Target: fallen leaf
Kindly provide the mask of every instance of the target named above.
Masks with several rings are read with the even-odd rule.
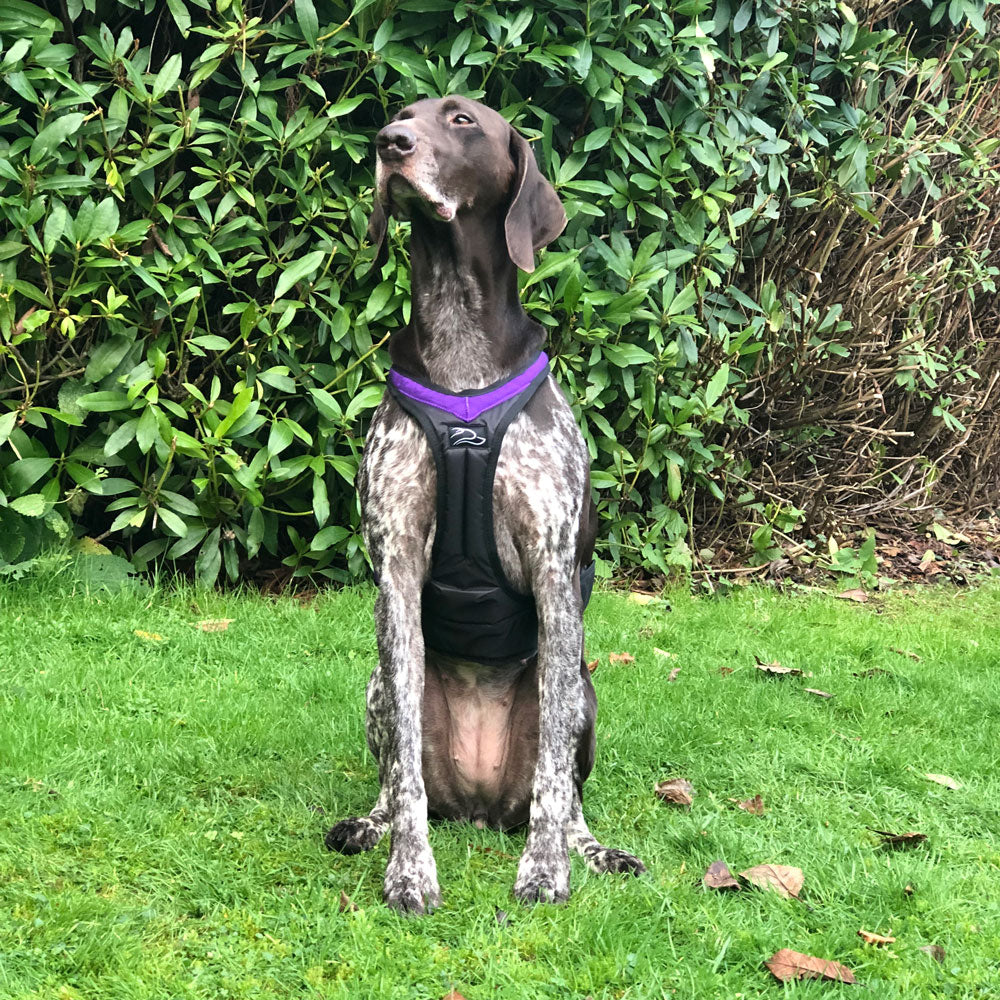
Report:
[[[891,672],[881,668],[874,667],[853,674],[853,676],[858,678],[867,679],[883,676],[893,677],[894,676]]]
[[[918,949],[931,957],[931,958],[940,963],[944,962],[945,958],[945,950],[942,946],[935,944],[924,946]]]
[[[855,983],[856,979],[851,971],[840,963],[823,959],[786,949],[782,949],[774,954],[765,964],[774,976],[781,982],[807,978],[824,979],[847,983]]]
[[[927,835],[919,832],[912,831],[898,834],[887,831],[872,829],[873,832],[882,838],[883,846],[894,847],[907,847],[914,846],[927,840]]]
[[[656,795],[663,801],[686,807],[691,807],[695,791],[691,783],[685,779],[677,778],[657,783],[654,790]]]
[[[673,668],[670,672],[668,678],[668,682],[675,682],[682,668],[678,666]]]
[[[719,673],[723,676],[727,676],[733,673],[734,669],[728,666],[724,666],[719,668]]]
[[[626,652],[627,653],[609,653],[609,664],[630,664],[635,662],[635,657]]]
[[[195,627],[207,633],[226,631],[234,619],[211,619],[209,620],[202,620],[195,623]]]
[[[830,693],[817,689],[811,688],[804,688],[803,690],[807,693],[820,697],[825,698],[831,698],[835,696]]]
[[[741,877],[762,889],[772,889],[785,898],[797,898],[804,884],[803,872],[798,868],[787,866],[763,864],[739,873]]]
[[[835,595],[837,598],[854,601],[860,603],[867,603],[869,598],[867,592],[859,588],[841,592]]]
[[[766,811],[760,794],[756,794],[752,799],[748,799],[738,802],[738,808],[755,815],[761,815]]]
[[[496,922],[499,926],[503,926],[508,923],[509,918],[507,912],[499,908],[495,910],[495,918]]]
[[[885,936],[876,934],[860,928],[857,935],[862,938],[865,943],[877,946],[881,946],[895,943],[896,938],[892,936]]]
[[[733,877],[726,863],[722,859],[712,863],[707,870],[702,881],[706,888],[718,890],[737,890],[741,889],[739,882]]]
[[[653,647],[654,653],[668,659],[677,659],[677,654],[666,651],[657,647]]]
[[[339,912],[353,912],[358,911],[359,907],[354,903],[346,893],[342,890],[340,893],[339,906]]]
[[[138,629],[133,630],[135,635],[140,638],[149,641],[154,641],[159,642],[164,641],[164,637],[158,633],[153,633]]]
[[[921,662],[921,657],[913,652],[899,648],[894,647],[890,647],[891,651],[903,656],[907,657],[917,662]]]
[[[441,999],[443,1000],[466,1000],[466,998],[455,990],[452,990]]]
[[[765,673],[773,675],[779,675],[804,676],[803,671],[798,668],[791,668],[782,666],[778,661],[773,661],[766,664],[755,656],[757,669]]]
[[[927,773],[923,776],[928,780],[944,786],[954,790],[960,790],[963,785],[947,775],[930,773]]]
[[[595,659],[587,663],[588,672],[593,673],[598,666],[600,661],[599,658],[595,658]]]
[[[634,602],[641,605],[646,605],[653,602],[656,599],[654,595],[633,591],[629,593],[629,599]]]

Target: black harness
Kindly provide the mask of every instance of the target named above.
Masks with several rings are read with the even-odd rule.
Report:
[[[430,577],[422,592],[422,624],[425,646],[440,653],[477,662],[496,662],[529,657],[537,653],[538,619],[534,596],[516,591],[503,571],[496,546],[493,516],[493,488],[497,463],[505,431],[548,376],[548,357],[542,352],[530,365],[510,378],[478,391],[453,393],[390,368],[387,385],[395,401],[421,425],[431,449],[437,470],[437,520]],[[585,607],[593,588],[594,563],[581,572],[581,591]]]

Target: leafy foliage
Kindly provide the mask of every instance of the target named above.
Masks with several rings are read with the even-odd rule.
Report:
[[[523,285],[529,311],[548,328],[556,372],[585,430],[604,521],[602,554],[609,563],[663,572],[692,563],[688,541],[736,524],[758,550],[863,498],[874,512],[946,495],[950,463],[1000,390],[986,363],[998,359],[990,219],[997,206],[997,42],[986,34],[987,5],[979,0],[880,4],[862,19],[844,2],[657,0],[644,6],[545,2],[478,6],[434,0],[380,2],[193,0],[70,0],[46,5],[5,0],[0,26],[0,561],[27,560],[47,538],[92,534],[121,546],[139,567],[161,557],[192,565],[203,580],[236,579],[246,564],[281,560],[291,573],[347,580],[365,571],[353,482],[367,418],[381,396],[387,335],[407,319],[408,274],[399,231],[380,270],[362,236],[371,202],[371,136],[395,109],[421,96],[461,92],[499,107],[529,139],[567,206],[569,228]],[[838,477],[846,447],[854,463]]]

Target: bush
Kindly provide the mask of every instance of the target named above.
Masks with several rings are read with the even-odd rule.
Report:
[[[529,138],[567,206],[568,230],[523,284],[528,311],[548,328],[556,372],[585,430],[604,524],[601,554],[608,564],[662,572],[691,563],[690,540],[705,544],[732,525],[764,551],[796,529],[826,530],[847,511],[891,512],[948,498],[963,443],[982,432],[993,453],[976,455],[982,485],[997,482],[999,435],[985,423],[997,400],[995,213],[998,207],[997,47],[980,0],[869,5],[865,17],[832,0],[794,2],[678,0],[644,4],[381,2],[190,0],[69,0],[42,6],[7,0],[0,11],[4,100],[0,113],[0,561],[16,565],[50,537],[93,535],[119,546],[139,567],[162,557],[191,565],[205,582],[279,560],[291,573],[347,580],[365,571],[353,482],[366,421],[381,396],[387,336],[407,318],[408,277],[400,230],[380,270],[363,236],[371,199],[372,135],[395,109],[421,96],[461,92],[500,108]]]

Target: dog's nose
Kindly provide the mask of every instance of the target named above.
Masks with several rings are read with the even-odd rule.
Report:
[[[376,145],[379,157],[384,161],[398,161],[413,153],[416,145],[417,139],[415,133],[402,122],[394,122],[384,127],[376,136]]]

